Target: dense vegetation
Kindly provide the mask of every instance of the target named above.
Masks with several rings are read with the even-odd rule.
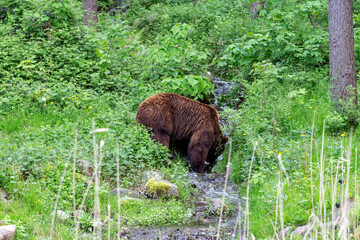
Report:
[[[276,224],[279,194],[278,173],[286,172],[288,179],[283,181],[284,203],[283,209],[285,227],[305,224],[311,215],[319,209],[320,189],[311,187],[310,180],[315,185],[325,183],[327,196],[341,174],[355,176],[359,128],[350,126],[348,115],[335,112],[330,105],[327,18],[327,1],[321,0],[307,1],[264,1],[256,17],[252,17],[249,10],[251,1],[211,0],[194,2],[189,0],[167,0],[99,1],[99,19],[97,30],[82,25],[82,2],[69,0],[41,0],[17,1],[0,0],[0,185],[12,198],[11,204],[0,202],[0,219],[18,225],[17,239],[39,239],[48,237],[51,223],[50,217],[63,172],[65,176],[58,207],[69,212],[72,208],[72,170],[68,162],[74,154],[74,138],[78,132],[77,158],[92,162],[94,157],[91,132],[93,118],[98,128],[110,128],[109,132],[97,134],[97,139],[104,139],[101,192],[104,214],[108,203],[116,210],[116,199],[109,196],[108,191],[116,186],[116,143],[119,143],[121,186],[131,188],[138,186],[142,173],[147,169],[158,169],[180,186],[180,199],[155,203],[150,208],[139,202],[137,207],[129,206],[124,210],[128,225],[151,226],[186,222],[190,206],[186,203],[191,191],[185,159],[178,157],[169,164],[167,150],[152,141],[146,131],[135,123],[136,108],[145,98],[159,92],[176,92],[200,101],[210,100],[214,87],[206,73],[234,83],[229,94],[219,99],[219,105],[228,107],[220,114],[228,123],[225,129],[232,141],[231,158],[231,180],[239,184],[247,183],[254,146],[257,142],[250,183],[250,231],[258,238],[271,238],[274,233],[273,221],[278,231],[281,226]],[[354,1],[354,24],[356,65],[360,68],[360,1]],[[92,188],[85,204],[88,210],[81,220],[81,231],[91,230],[91,211],[93,207]],[[73,223],[69,221],[57,225],[56,239],[73,237]],[[77,172],[76,200],[80,206],[88,178]],[[353,179],[350,184],[350,198],[358,199],[358,183]],[[350,172],[346,171],[346,166],[338,162],[352,152]],[[215,166],[215,171],[225,172],[226,162],[225,158]],[[324,204],[330,210],[334,204],[328,198]],[[282,159],[285,172],[279,164],[279,154]],[[325,121],[325,135],[321,134]],[[246,186],[240,192],[246,195]],[[313,27],[308,14],[314,22]],[[313,208],[312,199],[316,200]]]

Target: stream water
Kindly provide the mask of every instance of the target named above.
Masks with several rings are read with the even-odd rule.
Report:
[[[228,182],[225,193],[224,193],[225,175],[224,173],[202,173],[188,172],[189,178],[198,193],[196,197],[190,200],[194,205],[194,210],[191,219],[185,224],[179,226],[140,228],[134,228],[130,229],[129,234],[126,234],[127,239],[142,239],[177,240],[194,239],[201,240],[216,239],[219,218],[217,214],[212,214],[211,211],[214,205],[218,204],[218,212],[220,209],[221,199],[225,194],[225,204],[229,210],[233,205],[233,211],[223,217],[222,219],[220,235],[220,239],[230,239],[237,234],[234,229],[237,222],[237,218],[241,217],[238,213],[238,207],[242,200],[238,194],[236,185]],[[233,83],[220,80],[219,78],[213,78],[213,82],[215,86],[215,104],[217,104],[218,99],[221,95],[228,94]]]
[[[185,224],[178,226],[139,228],[131,228],[129,234],[126,233],[127,239],[137,239],[182,240],[194,239],[201,240],[207,240],[216,238],[218,224],[219,220],[218,215],[213,215],[208,211],[214,203],[221,199],[224,193],[225,174],[213,173],[199,173],[189,172],[189,178],[198,192],[198,196],[194,199],[190,200],[194,205],[194,210],[191,219]],[[238,216],[238,210],[234,210],[230,214],[223,216],[222,221],[220,235],[220,239],[230,239],[238,233],[234,231]],[[237,186],[228,182],[225,194],[225,202],[228,207],[231,205],[238,209],[238,205],[241,203],[241,199],[237,192]]]

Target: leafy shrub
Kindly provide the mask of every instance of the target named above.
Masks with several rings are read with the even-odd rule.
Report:
[[[171,33],[163,37],[160,41],[159,45],[149,50],[149,59],[148,59],[150,66],[148,71],[144,72],[144,76],[150,79],[159,79],[160,77],[167,76],[187,75],[196,72],[196,73],[204,69],[203,64],[207,57],[207,53],[197,50],[193,42],[189,41],[187,38],[189,32],[193,28],[189,25],[185,24],[175,24],[171,29]]]
[[[338,113],[334,111],[332,112],[330,112],[330,114],[326,116],[325,121],[326,119],[326,128],[329,132],[336,133],[337,133],[345,129],[346,125],[347,125],[344,119],[341,114]]]
[[[178,76],[177,78],[165,78],[161,83],[165,91],[168,92],[182,94],[186,96],[191,97],[199,101],[203,101],[210,98],[214,90],[214,86],[208,78],[203,76],[192,75],[188,75],[183,77]]]

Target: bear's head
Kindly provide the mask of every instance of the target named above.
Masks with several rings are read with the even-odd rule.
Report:
[[[220,137],[218,139],[211,148],[208,154],[206,162],[211,163],[209,164],[214,165],[216,161],[217,158],[224,152],[226,143],[228,142],[228,137],[226,137],[222,135],[220,135]]]

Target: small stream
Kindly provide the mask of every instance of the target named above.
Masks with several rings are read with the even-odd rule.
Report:
[[[136,239],[183,240],[194,239],[201,240],[216,239],[217,230],[219,219],[218,215],[211,213],[211,209],[216,203],[220,204],[224,193],[225,173],[202,173],[188,172],[189,178],[198,193],[196,197],[188,200],[194,205],[194,210],[191,219],[185,224],[178,226],[161,227],[135,228],[130,229],[130,233],[125,235],[130,239]],[[225,190],[225,205],[227,205],[229,209],[233,208],[233,211],[223,217],[221,227],[220,239],[230,239],[238,234],[234,230],[238,217],[238,206],[242,201],[237,191],[238,187],[228,181],[226,192]],[[218,100],[221,95],[228,94],[233,83],[224,81],[218,78],[211,78],[215,86],[215,99],[214,104],[218,105]],[[223,124],[220,120],[221,126]],[[219,157],[221,160],[222,156]]]
[[[219,220],[218,215],[214,216],[208,212],[213,202],[222,198],[225,179],[225,174],[213,173],[199,173],[189,172],[189,178],[193,184],[193,187],[198,190],[198,194],[194,199],[190,200],[194,205],[194,210],[191,219],[185,224],[179,226],[159,227],[135,228],[131,228],[129,234],[126,234],[127,239],[137,239],[182,240],[194,239],[201,240],[208,240],[216,238],[218,224]],[[236,236],[237,232],[234,233],[234,229],[238,215],[238,211],[237,207],[242,201],[237,192],[237,186],[228,182],[228,184],[225,195],[225,201],[227,206],[231,205],[236,209],[222,219],[220,239],[231,239],[233,235]]]
[[[215,95],[214,105],[218,105],[218,100],[221,95],[225,95],[229,93],[230,91],[231,86],[235,83],[232,82],[224,81],[219,78],[214,77],[213,79],[212,77],[212,81],[215,87],[214,91]]]

